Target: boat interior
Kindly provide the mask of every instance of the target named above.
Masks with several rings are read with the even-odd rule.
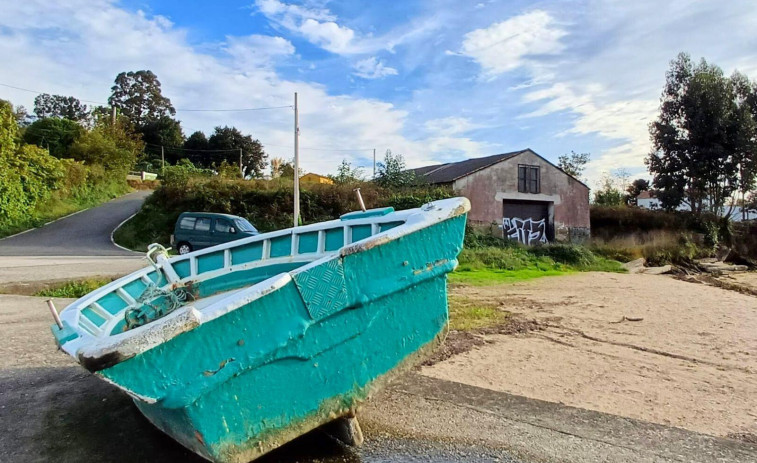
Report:
[[[159,252],[151,254],[154,250],[163,251],[162,247],[153,248],[148,254],[149,266],[113,282],[76,301],[61,312],[61,318],[67,326],[67,332],[61,336],[100,338],[118,335],[163,317],[178,307],[188,305],[199,311],[205,311],[239,292],[250,291],[252,286],[339,252],[342,248],[404,224],[412,210],[395,212],[391,207],[345,214],[340,219],[263,234],[196,251],[182,256],[169,257]],[[129,317],[137,310],[141,318],[130,322]],[[58,337],[61,344],[69,340]]]

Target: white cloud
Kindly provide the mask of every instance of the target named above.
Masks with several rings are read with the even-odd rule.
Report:
[[[516,16],[482,29],[477,29],[465,34],[460,54],[473,58],[483,69],[487,76],[495,76],[529,64],[533,56],[558,53],[565,48],[560,39],[567,35],[565,31],[558,27],[550,14],[539,9],[531,12]]]
[[[251,35],[242,37],[227,36],[225,50],[231,57],[233,65],[241,69],[272,65],[275,60],[284,57],[293,55],[296,52],[294,46],[287,40],[281,37],[277,37],[258,35]]]
[[[0,54],[5,62],[14,66],[0,66],[0,83],[103,102],[107,100],[114,77],[121,71],[149,69],[158,74],[164,94],[172,100],[186,133],[202,130],[208,133],[217,125],[232,125],[262,140],[270,156],[290,158],[292,154],[292,111],[287,109],[249,112],[188,112],[181,109],[266,107],[291,104],[294,91],[300,94],[301,158],[304,170],[322,173],[333,172],[343,158],[353,161],[371,156],[370,147],[382,153],[388,148],[405,155],[408,165],[415,166],[449,149],[475,149],[477,143],[466,139],[429,137],[412,141],[403,135],[409,113],[388,103],[374,99],[332,94],[321,84],[282,78],[272,64],[278,59],[291,59],[295,48],[284,38],[256,35],[226,38],[223,43],[203,44],[201,50],[190,44],[185,32],[164,18],[128,12],[107,0],[73,0],[52,4],[43,0],[30,0],[12,3],[0,17]],[[34,94],[0,87],[0,97],[31,108]],[[317,151],[308,148],[361,148],[353,152]]]
[[[320,8],[307,8],[296,5],[284,3],[278,0],[255,0],[258,11],[271,20],[289,30],[298,33],[311,42],[327,50],[337,54],[353,52],[353,41],[356,33],[351,29],[340,25],[335,22],[337,18],[331,14],[328,10]]]
[[[370,79],[376,79],[385,77],[391,75],[397,75],[398,71],[395,69],[384,65],[384,63],[375,57],[370,57],[357,62],[354,66],[355,71],[354,74],[361,78]]]
[[[401,44],[420,39],[440,27],[444,22],[437,14],[417,21],[413,20],[406,24],[397,27],[380,36],[374,36],[370,34],[361,34],[349,27],[338,23],[338,18],[325,8],[307,7],[285,3],[279,0],[255,0],[256,11],[262,14],[277,27],[282,27],[288,31],[298,34],[314,44],[330,52],[343,55],[366,54],[382,50],[394,51],[395,47]]]
[[[443,118],[430,120],[425,123],[425,128],[432,132],[442,133],[448,135],[454,135],[464,133],[482,127],[479,125],[475,124],[468,118],[453,116]]]
[[[607,99],[601,86],[597,84],[591,84],[578,89],[564,83],[558,83],[547,88],[527,93],[523,99],[528,102],[547,101],[538,109],[522,117],[538,117],[560,112],[573,113],[576,117],[571,128],[562,134],[596,135],[619,142],[616,146],[601,153],[596,153],[587,173],[590,178],[596,179],[601,173],[622,167],[641,167],[645,156],[650,148],[648,125],[655,117],[658,106],[657,99],[643,99],[613,100]]]

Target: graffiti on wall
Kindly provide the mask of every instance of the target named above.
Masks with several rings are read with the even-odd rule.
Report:
[[[516,240],[521,243],[527,245],[542,243],[547,243],[546,223],[546,219],[534,220],[530,218],[522,219],[517,217],[503,218],[503,229],[505,237]]]

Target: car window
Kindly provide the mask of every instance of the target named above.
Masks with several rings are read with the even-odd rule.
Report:
[[[228,220],[222,219],[216,219],[214,228],[216,232],[226,233],[230,233],[230,228],[231,230],[232,224]]]
[[[246,232],[257,232],[257,229],[245,219],[237,219],[236,222],[239,229],[240,230]]]
[[[181,219],[179,224],[179,228],[185,230],[190,230],[194,229],[196,218],[194,217],[185,217]]]
[[[195,231],[209,231],[210,229],[211,219],[209,218],[197,218],[195,226]]]

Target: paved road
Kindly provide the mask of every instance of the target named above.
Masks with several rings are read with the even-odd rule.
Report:
[[[135,256],[135,253],[118,248],[110,240],[111,232],[124,220],[139,210],[144,200],[152,192],[143,190],[128,194],[97,207],[73,215],[19,235],[0,240],[0,256]]]

